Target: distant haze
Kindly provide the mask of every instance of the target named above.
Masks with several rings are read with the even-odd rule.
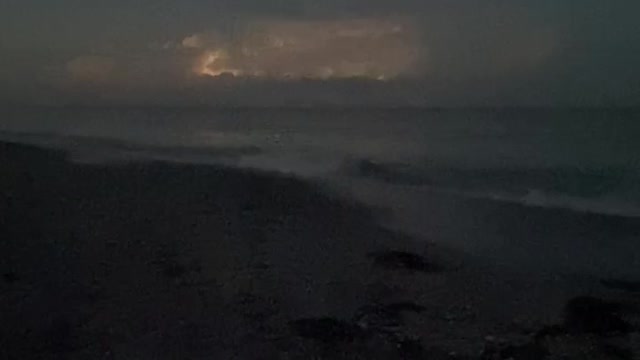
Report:
[[[0,8],[0,104],[101,105],[306,105],[323,104],[346,105],[503,106],[640,106],[640,27],[636,26],[640,3],[616,1],[522,0],[405,0],[281,1],[245,0],[125,1],[71,0],[5,0]]]

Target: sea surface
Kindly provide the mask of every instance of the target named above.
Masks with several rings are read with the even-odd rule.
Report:
[[[431,213],[441,211],[435,218],[460,218],[461,227],[474,217],[474,210],[437,206],[442,202],[470,200],[470,204],[512,204],[528,220],[522,230],[497,230],[492,222],[509,221],[506,214],[490,218],[482,229],[475,223],[474,228],[433,239],[435,233],[413,226],[410,230],[416,233],[427,233],[433,241],[443,241],[469,252],[488,258],[512,259],[511,263],[571,271],[618,275],[640,275],[640,244],[640,110],[626,109],[613,110],[599,109],[569,110],[528,109],[472,110],[424,109],[266,109],[33,108],[5,110],[0,118],[0,140],[11,140],[67,150],[74,161],[90,163],[113,163],[152,158],[183,162],[214,163],[288,173],[301,177],[343,184],[348,188],[371,188],[373,192],[399,195],[373,196],[378,205],[393,208],[403,203],[398,213],[407,218],[429,218]],[[563,222],[549,222],[560,214],[568,217],[566,227],[572,229],[587,220],[585,231],[566,232]],[[548,236],[527,228],[547,227]],[[366,198],[366,191],[354,191],[358,196]],[[546,208],[549,219],[539,213]],[[429,198],[440,199],[425,205]]]

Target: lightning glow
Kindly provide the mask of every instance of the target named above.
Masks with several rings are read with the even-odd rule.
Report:
[[[406,21],[379,19],[358,19],[359,20],[311,21],[263,21],[250,24],[240,36],[223,43],[206,44],[205,35],[195,34],[185,37],[182,43],[191,50],[202,48],[202,52],[197,56],[193,70],[197,75],[215,77],[225,74],[236,76],[279,78],[284,79],[326,79],[359,77],[382,81],[395,78],[413,72],[422,54],[414,27]]]
[[[226,74],[231,74],[235,76],[239,76],[243,74],[241,70],[226,66],[229,58],[225,50],[211,50],[206,52],[200,57],[194,70],[197,74],[214,77]]]

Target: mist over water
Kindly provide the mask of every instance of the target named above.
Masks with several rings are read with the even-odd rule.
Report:
[[[111,163],[157,159],[192,163],[219,164],[287,173],[332,184],[367,203],[393,210],[395,225],[408,232],[498,261],[510,261],[521,268],[539,268],[539,259],[546,259],[545,267],[552,270],[621,274],[629,274],[637,261],[628,257],[636,253],[634,226],[624,222],[622,232],[607,225],[584,224],[565,230],[566,226],[553,220],[558,214],[540,214],[538,208],[588,214],[621,216],[635,223],[640,212],[640,112],[617,110],[568,111],[552,110],[441,110],[402,109],[384,110],[321,109],[237,109],[215,110],[147,109],[32,109],[10,112],[2,123],[2,138],[67,150],[71,160],[86,163]],[[497,213],[484,205],[495,202],[523,206],[532,210],[515,219],[524,223],[516,227],[510,210]],[[566,257],[577,245],[585,250],[568,261]],[[542,235],[538,233],[540,228],[548,227]]]
[[[0,125],[3,131],[34,134],[22,137],[22,141],[44,142],[72,150],[78,158],[90,160],[97,147],[103,157],[108,149],[120,150],[119,156],[168,156],[171,151],[174,160],[191,161],[219,161],[233,153],[233,164],[314,177],[346,172],[352,175],[377,177],[390,183],[407,183],[468,192],[472,194],[485,193],[493,198],[519,196],[533,204],[539,203],[542,196],[560,195],[565,203],[569,198],[604,199],[611,204],[618,198],[632,204],[640,199],[639,179],[640,163],[640,112],[628,110],[563,111],[559,110],[457,110],[435,111],[416,109],[374,110],[326,109],[239,109],[217,110],[100,109],[70,110],[33,109],[10,112]]]

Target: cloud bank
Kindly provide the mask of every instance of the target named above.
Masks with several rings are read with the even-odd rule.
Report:
[[[375,18],[342,20],[259,20],[250,22],[227,38],[215,33],[196,33],[170,43],[180,44],[173,48],[177,51],[189,51],[195,55],[192,67],[194,74],[214,77],[226,75],[280,79],[321,79],[364,78],[382,80],[414,75],[419,72],[418,66],[424,53],[416,28],[407,20]]]
[[[75,7],[73,0],[59,0],[55,6],[49,3],[11,2],[0,18],[0,99],[37,102],[46,96],[47,102],[101,104],[269,104],[309,103],[418,104],[438,106],[549,105],[585,106],[640,104],[640,69],[640,34],[635,16],[640,5],[588,0],[579,3],[555,0],[419,0],[328,0],[322,3],[305,0],[262,1],[254,0],[185,0],[179,7],[172,0],[143,0],[141,4],[117,0],[107,7],[96,0],[86,0],[87,7]]]

